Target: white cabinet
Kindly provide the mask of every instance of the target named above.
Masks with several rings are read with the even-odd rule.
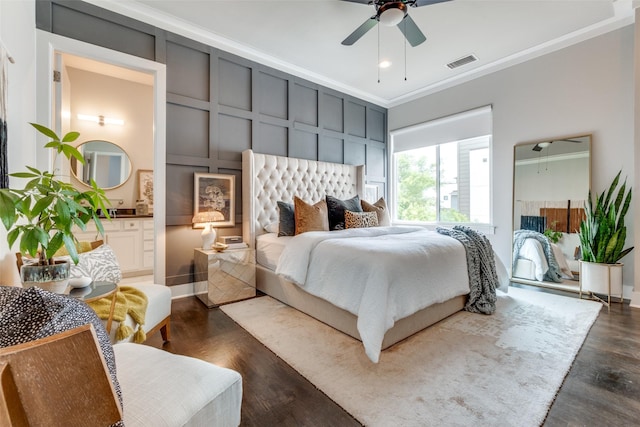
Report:
[[[118,260],[122,273],[126,277],[153,273],[153,264],[154,232],[152,219],[127,218],[103,220],[104,235],[103,239],[113,250]],[[78,239],[88,241],[101,239],[94,222],[90,222],[85,232],[75,228],[74,233]]]
[[[121,229],[117,231],[112,231],[105,234],[105,241],[114,251],[118,260],[123,275],[143,269],[142,268],[142,249],[141,228],[140,220],[136,219],[123,219],[118,221],[121,225]]]
[[[144,268],[153,269],[154,261],[154,224],[153,220],[142,220],[143,230],[143,258],[142,262]]]

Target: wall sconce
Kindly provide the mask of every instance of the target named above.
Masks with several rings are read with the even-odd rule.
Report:
[[[77,117],[80,121],[81,120],[89,121],[97,123],[101,126],[104,126],[105,124],[124,125],[124,120],[120,119],[113,118],[102,116],[104,115],[94,116],[90,115],[78,114]]]
[[[210,250],[216,239],[216,231],[213,227],[214,223],[226,221],[221,211],[206,211],[204,212],[200,212],[193,216],[192,223],[197,226],[199,224],[204,224],[204,228],[201,234],[202,242],[202,249],[206,250]]]

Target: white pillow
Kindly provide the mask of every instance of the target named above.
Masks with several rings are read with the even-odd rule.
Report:
[[[273,222],[275,223],[271,223],[265,226],[264,229],[267,233],[278,233],[279,231],[279,223],[277,222]]]
[[[122,280],[122,276],[118,262],[114,252],[106,243],[93,250],[79,254],[79,263],[75,265],[69,256],[59,257],[55,259],[66,259],[71,263],[70,274],[70,278],[86,277],[90,277],[95,281],[101,281],[118,283]]]

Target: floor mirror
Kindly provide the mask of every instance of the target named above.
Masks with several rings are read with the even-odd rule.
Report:
[[[589,194],[591,177],[591,135],[579,135],[517,144],[514,148],[512,269],[512,281],[527,284],[579,292],[579,241],[578,230],[584,215],[584,203]]]

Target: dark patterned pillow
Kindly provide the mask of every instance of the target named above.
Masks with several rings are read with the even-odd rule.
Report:
[[[84,325],[91,323],[95,330],[101,351],[104,357],[113,384],[121,406],[122,402],[121,390],[117,379],[114,352],[108,336],[102,322],[97,316],[94,311],[81,301],[65,296],[45,291],[37,287],[26,288],[0,286],[0,347],[7,347],[32,341],[50,336]],[[114,425],[123,425],[119,423]]]
[[[118,283],[122,280],[122,276],[118,261],[112,249],[106,244],[104,244],[91,251],[79,254],[79,261],[77,265],[73,264],[69,257],[58,257],[58,259],[67,259],[71,262],[70,277],[74,278],[81,277],[90,277],[95,281],[101,281]]]
[[[378,215],[374,212],[354,212],[346,210],[345,213],[345,225],[346,229],[354,228],[377,227],[378,225]]]
[[[359,196],[357,195],[350,199],[346,200],[341,200],[332,196],[327,195],[326,200],[328,211],[330,230],[339,230],[345,228],[345,211],[362,212]]]

